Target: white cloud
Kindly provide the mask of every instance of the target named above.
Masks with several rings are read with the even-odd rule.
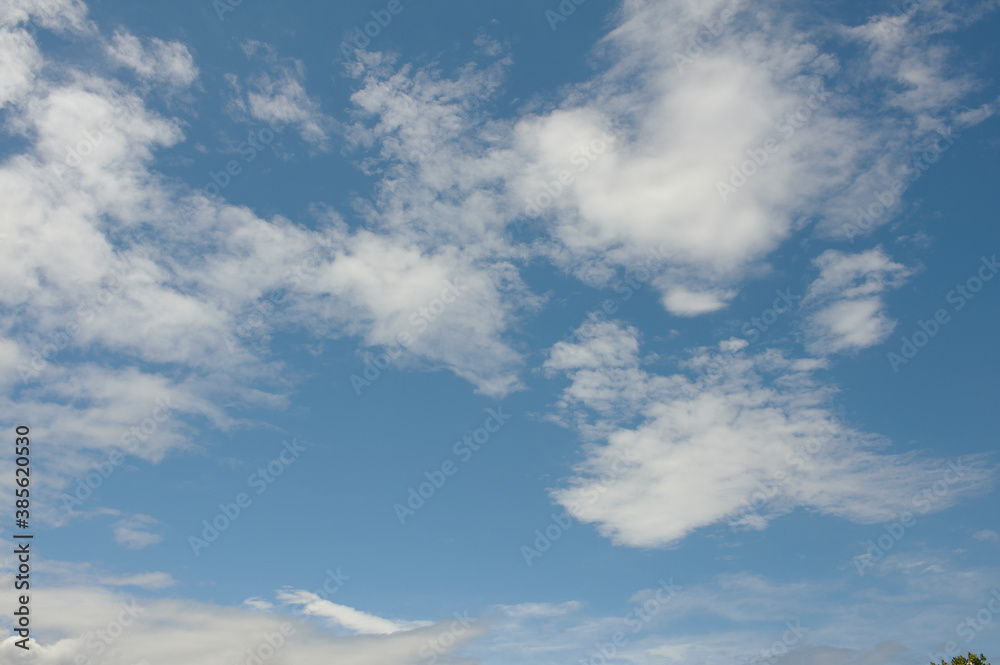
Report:
[[[63,561],[45,558],[36,562],[39,572],[45,576],[50,586],[57,587],[65,585],[81,586],[136,587],[151,590],[165,589],[179,584],[170,573],[159,571],[150,571],[139,573],[113,573],[87,562]],[[3,567],[9,567],[13,572],[17,558],[8,557],[3,560]],[[14,545],[9,542],[4,542],[4,547],[12,550]],[[113,514],[109,510],[106,514]]]
[[[502,395],[518,387],[519,354],[500,338],[518,309],[506,298],[525,292],[513,264],[464,253],[460,248],[382,230],[352,232],[333,213],[322,213],[315,232],[280,217],[267,221],[249,211],[172,186],[153,167],[157,151],[185,140],[179,123],[147,108],[144,98],[118,81],[84,72],[62,62],[43,60],[26,30],[4,28],[11,40],[0,44],[6,74],[21,71],[5,89],[15,105],[5,116],[7,130],[24,138],[29,148],[0,163],[0,194],[4,197],[0,249],[0,366],[1,404],[32,419],[36,431],[50,441],[52,496],[102,462],[113,447],[156,463],[171,451],[192,449],[190,419],[224,430],[244,425],[222,405],[283,409],[291,385],[286,371],[269,357],[270,332],[302,328],[322,339],[354,335],[375,349],[395,341],[399,332],[413,332],[413,341],[400,367],[445,368],[471,380],[484,394]],[[122,31],[112,41],[112,51],[147,76],[161,70],[147,58],[179,53],[178,47],[140,41]],[[152,417],[158,399],[173,399],[174,412],[134,448],[126,448],[127,431]],[[237,331],[263,304],[271,308],[264,325],[254,335],[242,336]],[[460,298],[440,313],[438,299],[449,282],[462,285]],[[310,136],[315,106],[304,105],[305,113],[285,117]],[[36,509],[52,523],[65,521],[64,511],[41,501]],[[288,297],[275,307],[267,299],[280,290]],[[163,373],[137,369],[152,364],[171,368]],[[94,359],[114,355],[114,369]]]
[[[977,540],[985,542],[1000,543],[1000,533],[993,530],[981,530],[973,534],[973,537]]]
[[[285,590],[278,593],[277,597],[284,605],[301,606],[303,614],[325,618],[357,634],[368,635],[387,635],[431,626],[433,622],[423,621],[403,621],[386,619],[326,600],[311,592],[299,590]]]
[[[30,89],[34,82],[36,74],[42,63],[42,59],[31,36],[24,30],[11,29],[7,27],[0,27],[0,50],[3,66],[0,70],[0,108],[9,103],[19,101]]]
[[[885,315],[882,301],[879,297],[835,302],[814,315],[811,321],[817,339],[811,343],[810,349],[816,352],[839,352],[872,346],[886,339],[896,324]]]
[[[164,572],[149,572],[132,575],[116,576],[106,576],[99,579],[101,585],[118,587],[119,586],[134,586],[147,589],[163,589],[176,585],[177,581],[169,574]]]
[[[86,32],[92,28],[86,21],[87,7],[83,0],[7,0],[0,8],[0,25],[12,26],[21,25],[31,22],[38,23],[41,27],[61,33],[67,31],[80,32]]]
[[[882,248],[876,248],[850,255],[836,250],[827,250],[813,262],[820,270],[820,274],[807,290],[803,305],[814,309],[806,323],[807,347],[811,352],[819,354],[852,351],[875,345],[885,340],[895,327],[895,323],[886,313],[881,294],[890,289],[898,288],[913,272],[902,265],[891,261]]]
[[[727,300],[732,297],[733,293],[720,294],[709,292],[696,292],[683,287],[674,287],[669,289],[663,297],[662,301],[667,310],[679,316],[695,316],[712,312],[725,307]]]
[[[6,369],[4,405],[32,416],[53,441],[53,480],[64,484],[120,444],[123,431],[143,420],[164,393],[178,404],[177,414],[134,454],[153,460],[192,446],[186,420],[200,418],[222,430],[243,425],[221,405],[283,408],[293,381],[269,355],[270,332],[303,329],[320,340],[353,335],[374,351],[419,327],[401,367],[449,370],[494,397],[520,388],[521,351],[508,337],[522,316],[544,302],[523,283],[520,268],[541,257],[593,284],[639,261],[652,246],[671,248],[652,280],[674,312],[689,315],[721,308],[740,279],[814,212],[827,195],[880,168],[874,153],[899,158],[911,148],[915,130],[905,122],[881,123],[850,101],[849,85],[811,113],[809,121],[783,140],[781,150],[728,202],[719,198],[715,183],[776,131],[775,122],[810,99],[813,86],[840,73],[835,59],[812,44],[810,32],[767,31],[743,20],[682,72],[662,46],[665,39],[683,43],[719,5],[631,2],[624,5],[621,24],[602,45],[608,68],[586,84],[568,89],[552,109],[529,104],[513,119],[496,118],[484,104],[500,92],[511,59],[492,46],[492,65],[464,65],[451,80],[430,68],[399,65],[385,54],[362,54],[352,73],[360,83],[345,136],[363,171],[380,179],[372,201],[358,203],[358,222],[350,227],[334,214],[318,213],[317,231],[278,217],[266,221],[250,211],[172,184],[153,168],[158,151],[183,142],[182,121],[162,117],[122,83],[43,58],[27,31],[12,27],[43,5],[19,1],[3,8],[7,40],[0,43],[9,76],[0,86],[10,105],[6,128],[29,146],[0,165],[0,197],[5,201],[0,252],[0,301],[9,315],[0,318],[0,370]],[[253,121],[286,120],[314,145],[325,146],[335,128],[307,87],[304,65],[253,42],[245,50],[264,62],[264,72],[246,81],[234,80],[234,111]],[[194,71],[181,44],[85,34],[83,5],[63,2],[69,26],[142,74],[165,70],[171,81],[186,82]],[[642,405],[641,392],[658,382],[630,363],[608,372],[579,370],[565,401],[631,414]],[[575,176],[543,213],[540,235],[512,238],[512,223],[562,168]],[[258,336],[235,337],[240,324],[270,293],[288,289],[292,297],[272,311]],[[464,293],[432,318],[425,315],[449,281]],[[853,346],[881,333],[877,326],[836,333]],[[573,152],[599,139],[604,150],[593,160]],[[302,281],[288,277],[308,255],[314,267]],[[22,367],[39,366],[13,400]],[[150,363],[168,367],[158,377],[137,369]],[[113,370],[94,362],[109,353],[117,359]],[[595,435],[611,426],[607,416],[590,426]],[[768,20],[766,6],[753,19]]]
[[[582,603],[578,601],[569,601],[557,604],[551,603],[523,603],[516,605],[500,605],[496,607],[509,617],[518,618],[531,618],[554,617],[561,616],[575,612],[582,607]]]
[[[333,261],[320,268],[302,291],[318,299],[332,293],[338,297],[337,305],[318,309],[309,297],[300,301],[292,314],[308,328],[326,323],[362,336],[367,346],[398,348],[401,335],[405,335],[407,354],[398,361],[406,365],[419,358],[433,366],[444,366],[474,384],[482,393],[501,396],[520,386],[516,374],[521,358],[498,334],[513,320],[513,307],[504,300],[519,280],[510,266],[478,266],[447,245],[429,251],[386,234],[359,231],[341,242]]]
[[[259,597],[252,597],[245,600],[242,605],[247,608],[258,611],[268,611],[274,608],[274,604]]]
[[[893,262],[881,246],[873,249],[853,254],[849,254],[835,250],[828,250],[815,259],[814,263],[820,270],[820,274],[810,286],[806,295],[806,300],[834,297],[848,299],[879,294],[891,288],[898,288],[912,272],[903,265]]]
[[[997,575],[996,566],[962,568],[939,558],[946,552],[922,551],[913,554],[891,553],[885,558],[897,562],[892,573],[881,583],[857,576],[853,566],[835,567],[826,576],[786,580],[744,572],[720,574],[695,582],[676,576],[650,582],[650,587],[632,595],[617,614],[595,615],[578,611],[557,616],[510,615],[501,605],[492,632],[470,649],[470,654],[487,662],[513,662],[543,665],[606,659],[624,662],[651,662],[667,664],[773,662],[797,665],[906,665],[929,651],[940,651],[962,617],[971,616],[991,599],[988,591]],[[893,625],[893,641],[887,641],[884,625]],[[678,587],[669,596],[661,592],[672,584]],[[610,639],[617,633],[620,637],[614,645]]]
[[[157,38],[147,39],[147,46],[143,45],[140,39],[128,32],[120,31],[115,33],[110,44],[106,47],[108,55],[116,62],[129,68],[145,79],[162,81],[175,88],[187,88],[197,79],[198,69],[186,45],[176,41],[166,42]]]
[[[42,588],[32,594],[32,611],[46,617],[46,630],[41,642],[31,639],[31,662],[40,665],[67,665],[80,656],[94,659],[97,642],[87,637],[99,630],[111,635],[120,634],[100,657],[105,665],[132,665],[143,661],[156,665],[175,663],[191,665],[210,665],[222,662],[245,662],[249,651],[272,655],[276,662],[293,662],[299,665],[321,665],[332,661],[374,665],[384,663],[415,664],[427,661],[418,653],[447,631],[449,622],[391,635],[371,635],[359,637],[336,637],[299,619],[283,615],[175,599],[141,600],[91,587]],[[454,651],[483,635],[483,627],[475,623],[461,632],[451,632],[452,639],[436,653],[440,663],[469,662],[454,657]],[[0,660],[11,663],[20,660],[24,651],[15,646],[16,635],[0,641]],[[108,631],[108,625],[120,621],[122,630]]]
[[[344,129],[350,145],[381,149],[380,158],[361,161],[367,172],[383,176],[378,199],[369,212],[372,222],[426,242],[460,243],[465,252],[493,256],[542,256],[591,285],[605,285],[616,272],[641,264],[650,248],[669,248],[670,256],[650,267],[664,306],[675,315],[693,316],[723,309],[740,280],[760,272],[769,254],[813,218],[824,233],[842,233],[843,223],[904,171],[911,157],[966,112],[958,107],[976,91],[966,84],[941,89],[937,106],[902,104],[897,100],[868,100],[864,92],[872,79],[883,80],[888,69],[847,62],[820,47],[829,33],[806,24],[795,30],[770,28],[802,19],[766,5],[747,10],[689,61],[678,62],[677,55],[727,4],[639,1],[624,3],[617,26],[600,45],[606,70],[582,84],[566,89],[555,104],[527,103],[515,118],[498,121],[479,105],[501,88],[508,57],[480,69],[470,64],[450,80],[437,70],[397,64],[391,55],[364,53],[350,71],[364,86],[352,96],[361,121]],[[901,28],[915,44],[926,30],[936,19],[921,15]],[[865,31],[846,28],[833,33],[853,45]],[[932,63],[937,77],[953,73],[945,58]],[[908,55],[885,53],[885,66],[899,67]],[[538,236],[525,235],[519,224],[532,217]],[[720,183],[736,190],[720,196]],[[748,176],[732,174],[747,164]]]
[[[244,43],[243,49],[249,58],[260,54],[270,70],[257,74],[243,84],[234,74],[228,77],[235,96],[232,102],[232,108],[254,120],[266,123],[278,123],[295,126],[304,140],[323,150],[329,149],[329,133],[337,124],[333,118],[323,113],[318,99],[308,94],[305,88],[305,67],[302,61],[294,59],[281,59],[270,45],[254,41]]]
[[[119,521],[113,525],[114,538],[117,543],[129,549],[138,550],[164,541],[162,535],[152,533],[146,529],[159,523],[156,519],[147,515],[137,514]]]
[[[930,0],[913,6],[910,11],[879,14],[871,17],[866,24],[843,30],[848,35],[869,48],[871,72],[880,78],[891,79],[902,86],[889,92],[889,100],[895,106],[918,114],[922,120],[934,121],[934,114],[950,110],[956,101],[977,87],[974,79],[951,66],[948,60],[955,54],[947,45],[931,40],[935,36],[953,32],[978,20],[996,8],[996,3],[989,0],[968,3],[958,12],[952,12],[944,0]]]
[[[726,521],[743,528],[763,528],[772,518],[800,507],[866,524],[887,520],[904,511],[916,511],[915,494],[940,480],[947,469],[946,461],[923,458],[914,453],[890,454],[878,452],[886,442],[854,429],[834,416],[830,405],[831,391],[811,378],[818,364],[812,359],[797,360],[771,350],[752,355],[698,350],[682,366],[684,373],[657,377],[639,367],[636,341],[627,342],[625,354],[608,354],[622,337],[635,337],[635,331],[609,322],[578,333],[579,342],[557,344],[546,366],[566,372],[571,380],[558,405],[588,437],[601,437],[603,445],[590,446],[567,485],[552,494],[579,521],[597,524],[599,531],[621,545],[648,547],[672,545],[696,529]],[[970,459],[961,483],[932,508],[939,510],[991,485],[993,472],[979,459]]]

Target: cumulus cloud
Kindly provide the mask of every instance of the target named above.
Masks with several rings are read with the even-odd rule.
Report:
[[[819,276],[810,285],[803,301],[804,306],[814,308],[806,323],[807,347],[811,352],[820,354],[852,351],[872,346],[885,340],[895,327],[895,323],[886,313],[881,293],[898,288],[913,271],[892,261],[881,246],[861,253],[850,254],[828,249],[813,262],[820,270]]]
[[[470,63],[451,79],[432,67],[417,68],[380,53],[364,53],[349,69],[364,85],[352,98],[361,121],[344,129],[349,145],[380,149],[381,160],[365,159],[361,166],[384,177],[371,218],[399,233],[442,242],[460,242],[465,250],[479,254],[540,255],[589,284],[605,286],[617,271],[629,270],[643,260],[650,247],[669,248],[669,257],[655,265],[653,280],[668,311],[681,316],[695,316],[721,310],[734,296],[737,283],[764,267],[770,253],[813,218],[822,234],[842,234],[843,224],[893,180],[906,174],[912,156],[934,142],[942,131],[989,116],[991,99],[973,119],[963,104],[977,92],[971,76],[950,87],[927,83],[956,77],[945,45],[935,57],[919,46],[925,36],[951,33],[969,21],[942,22],[928,7],[892,29],[913,48],[883,52],[877,65],[844,61],[823,43],[829,30],[805,23],[805,18],[768,5],[737,11],[735,20],[695,53],[686,50],[708,21],[717,21],[727,2],[624,2],[615,27],[597,51],[606,68],[586,82],[566,89],[554,103],[524,105],[515,118],[495,118],[481,104],[501,90],[508,57],[483,65]],[[891,75],[937,92],[937,100],[868,99],[867,88]],[[843,44],[883,39],[861,25],[832,31]],[[905,79],[912,58],[927,59],[920,73]]]
[[[526,201],[537,201],[543,191],[560,191],[547,206],[525,207],[547,219],[549,233],[560,246],[555,256],[573,271],[595,260],[626,269],[650,246],[668,246],[674,255],[656,277],[667,309],[683,316],[714,311],[727,301],[705,288],[730,286],[800,227],[803,215],[817,219],[828,233],[838,232],[849,211],[869,202],[889,175],[900,175],[916,149],[937,136],[927,132],[950,127],[962,110],[959,102],[973,92],[970,76],[957,76],[944,45],[933,54],[919,42],[928,31],[943,33],[958,28],[956,21],[943,26],[930,7],[892,29],[911,48],[883,50],[881,63],[860,77],[901,76],[922,90],[914,97],[890,98],[866,107],[854,93],[859,69],[820,47],[809,26],[790,30],[797,16],[779,19],[768,5],[737,9],[735,18],[707,43],[688,49],[707,21],[717,22],[729,3],[629,2],[623,5],[620,24],[607,38],[600,53],[611,62],[606,72],[574,90],[559,109],[519,121],[515,140],[522,160],[510,189]],[[867,28],[844,29],[845,40],[876,39]],[[907,116],[887,122],[886,106]],[[605,146],[595,140],[603,134],[615,137]],[[559,184],[561,171],[573,180]]]
[[[531,102],[506,119],[491,107],[514,60],[497,44],[449,76],[434,67],[416,67],[381,53],[361,53],[348,72],[357,84],[343,136],[360,169],[378,180],[372,200],[358,203],[350,224],[334,212],[319,212],[311,225],[259,214],[171,182],[155,169],[158,152],[185,141],[182,121],[159,115],[124,83],[45,58],[23,23],[44,4],[18,1],[2,9],[3,94],[6,128],[25,142],[0,165],[0,194],[5,202],[0,255],[0,364],[5,406],[35,418],[41,433],[51,434],[53,481],[62,488],[112,449],[126,447],[127,432],[150,418],[157,398],[172,397],[175,415],[129,452],[153,461],[193,445],[186,429],[195,420],[225,431],[246,424],[231,406],[283,408],[294,380],[268,352],[271,333],[301,329],[318,339],[355,337],[376,354],[409,335],[400,368],[447,369],[490,396],[503,396],[521,387],[522,352],[511,337],[521,319],[545,303],[522,278],[523,267],[543,259],[595,286],[643,260],[651,247],[669,249],[650,276],[668,311],[685,317],[720,310],[776,247],[810,219],[825,219],[866,196],[869,177],[893,173],[925,133],[953,121],[952,105],[974,93],[974,87],[958,86],[936,101],[887,100],[902,117],[884,120],[885,107],[852,97],[872,77],[895,76],[907,55],[889,49],[868,75],[844,68],[809,26],[786,30],[773,7],[746,12],[697,57],[680,65],[662,43],[686,44],[723,3],[627,1],[598,52],[605,69],[542,105]],[[546,368],[573,374],[563,419],[595,438],[618,431],[615,412],[647,419],[639,434],[655,439],[669,422],[653,413],[643,393],[681,382],[644,372],[637,357],[617,357],[597,366],[574,366],[570,356],[605,352],[574,347]],[[280,57],[268,45],[248,43],[245,49],[261,73],[232,81],[232,111],[245,120],[287,122],[314,146],[326,146],[336,128],[308,87],[304,63]],[[62,26],[109,48],[108,55],[145,77],[161,71],[169,82],[195,81],[188,47],[119,33],[107,40],[89,33],[81,3],[62,2]],[[857,293],[837,309],[816,312],[815,328],[841,350],[858,348],[885,334],[889,321],[870,294]],[[721,197],[718,185],[762,150],[770,156],[735,191]],[[669,532],[668,540],[729,510],[725,501]],[[267,321],[257,334],[245,334],[248,317],[264,310]],[[905,24],[911,42],[929,19],[922,15]],[[738,392],[713,408],[725,414],[741,404]],[[785,426],[778,418],[767,426],[800,431],[808,419]],[[942,76],[950,67],[944,55],[931,63]],[[823,391],[802,377],[806,398]],[[843,39],[875,39],[862,32],[842,32]],[[582,420],[580,404],[602,417]],[[767,359],[796,369],[803,361]],[[445,301],[450,284],[460,294]],[[749,381],[750,369],[731,380]]]
[[[322,339],[354,335],[379,352],[407,332],[411,339],[400,367],[452,370],[489,395],[502,395],[518,387],[519,356],[500,336],[519,308],[505,298],[526,291],[510,261],[466,254],[459,247],[392,233],[386,228],[352,230],[334,213],[320,213],[314,230],[280,217],[264,220],[251,211],[170,183],[154,167],[158,151],[184,141],[181,123],[151,110],[140,92],[119,81],[44,58],[22,21],[39,15],[38,6],[11,5],[0,38],[5,65],[0,91],[13,106],[4,126],[26,142],[0,164],[0,193],[4,198],[0,248],[0,367],[4,409],[31,419],[36,431],[52,443],[43,454],[55,492],[88,473],[115,449],[156,463],[172,451],[191,449],[192,420],[226,431],[247,423],[223,405],[239,404],[251,409],[285,407],[290,383],[282,365],[268,357],[271,332],[301,328]],[[280,74],[300,86],[301,68],[277,62],[275,71],[251,86],[243,99],[247,112],[262,120],[285,119],[316,140],[327,127],[316,114],[318,108],[276,78]],[[183,45],[139,39],[122,30],[105,43],[97,33],[82,36],[108,45],[110,55],[144,77],[164,75],[179,85],[195,72]],[[36,509],[54,523],[64,519],[42,500]],[[169,56],[192,66],[175,70],[160,61]],[[267,324],[253,329],[248,323],[263,312]],[[158,400],[170,400],[169,412],[157,406]]]
[[[108,55],[117,63],[133,70],[143,79],[161,81],[174,88],[187,88],[197,79],[198,69],[190,52],[185,44],[175,41],[166,42],[157,38],[146,40],[145,46],[139,38],[126,31],[120,31],[115,33],[111,41],[106,48]]]
[[[710,292],[698,292],[682,287],[671,287],[663,297],[663,303],[667,310],[679,316],[695,316],[716,311],[726,306],[726,300],[732,297],[733,293],[728,293],[723,296],[719,294]]]
[[[601,442],[589,447],[566,486],[554,491],[552,497],[580,521],[596,524],[600,532],[620,544],[639,547],[671,546],[699,527],[726,522],[741,528],[763,529],[771,519],[800,507],[862,523],[884,521],[914,507],[914,496],[943,477],[947,461],[925,458],[914,452],[891,454],[879,450],[889,442],[850,427],[833,414],[830,390],[812,377],[819,364],[813,359],[795,359],[773,350],[755,354],[698,349],[682,365],[683,372],[663,377],[640,368],[636,331],[608,321],[577,333],[578,342],[562,342],[554,347],[546,367],[566,373],[571,382],[557,406],[585,433]],[[940,510],[967,495],[991,487],[993,472],[979,459],[970,459],[961,486],[933,507]],[[621,347],[628,350],[612,354],[607,349]]]

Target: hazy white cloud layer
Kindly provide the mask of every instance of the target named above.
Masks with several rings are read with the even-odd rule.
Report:
[[[946,550],[933,548],[916,555],[891,554],[879,563],[879,574],[899,574],[899,582],[891,594],[874,591],[868,584],[852,584],[853,570],[834,571],[817,579],[783,582],[770,577],[744,572],[718,574],[701,583],[684,579],[683,571],[653,581],[629,597],[621,597],[621,613],[600,616],[579,603],[561,603],[565,611],[526,614],[517,606],[498,606],[491,633],[470,647],[470,654],[503,665],[528,662],[545,665],[616,658],[622,662],[653,662],[667,665],[770,662],[803,665],[901,665],[944,657],[944,644],[956,637],[956,623],[990,603],[990,593],[983,590],[982,579],[996,578],[996,566],[969,568],[948,564]],[[996,634],[991,626],[977,636],[977,645]],[[916,605],[928,608],[918,613],[911,611]],[[927,649],[917,652],[916,644],[925,644]]]
[[[436,624],[424,623],[421,629],[389,635],[346,637],[335,637],[294,616],[216,606],[203,603],[170,599],[152,600],[138,599],[95,587],[48,588],[34,594],[33,610],[45,617],[48,637],[32,644],[29,653],[15,646],[16,636],[0,641],[0,660],[45,665],[67,665],[83,658],[109,665],[134,665],[141,662],[157,665],[180,663],[207,665],[225,662],[237,663],[268,655],[267,661],[320,665],[333,661],[375,665],[390,663],[402,665],[427,661],[421,650],[439,642],[442,635],[454,635],[448,647],[433,651],[440,663],[469,663],[450,654],[482,634],[482,629],[473,623],[460,632],[452,629],[449,620]]]

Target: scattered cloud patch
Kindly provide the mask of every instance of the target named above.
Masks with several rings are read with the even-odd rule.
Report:
[[[558,344],[552,351],[548,367],[565,372],[570,381],[558,405],[564,422],[575,423],[587,437],[599,436],[603,443],[589,447],[566,485],[551,495],[579,521],[596,524],[602,534],[625,546],[642,547],[672,546],[696,529],[725,522],[739,528],[762,529],[773,519],[798,507],[864,524],[888,520],[913,506],[914,495],[936,483],[947,469],[945,461],[926,458],[914,452],[891,454],[879,451],[887,442],[848,426],[830,410],[831,389],[815,380],[816,360],[792,358],[773,350],[753,354],[696,349],[681,365],[682,372],[669,376],[653,375],[640,367],[636,340],[625,346],[631,351],[612,355],[606,351],[616,337],[635,337],[635,331],[610,322],[577,334],[580,342]],[[971,461],[962,486],[932,506],[936,511],[992,485],[993,472],[981,459]]]
[[[132,70],[143,79],[161,81],[171,87],[179,89],[186,88],[196,81],[198,75],[198,69],[188,48],[185,44],[175,41],[166,42],[158,38],[153,38],[143,41],[126,31],[120,31],[115,33],[107,47],[107,52],[113,61]]]
[[[814,308],[806,323],[807,349],[816,354],[849,352],[872,346],[885,340],[895,327],[895,322],[887,315],[881,294],[891,289],[898,288],[913,271],[891,260],[881,246],[864,252],[850,254],[828,249],[813,262],[820,270],[820,274],[808,289],[802,305]]]
[[[243,44],[244,53],[256,61],[263,61],[268,68],[244,82],[234,75],[228,76],[234,97],[231,106],[235,111],[251,120],[283,126],[291,125],[295,127],[303,139],[318,149],[329,150],[330,132],[337,127],[336,120],[322,112],[319,100],[305,90],[305,64],[300,60],[279,57],[272,45],[254,41]]]
[[[163,541],[163,536],[149,532],[147,528],[155,525],[159,522],[154,518],[147,515],[137,514],[122,520],[114,524],[113,529],[115,541],[119,544],[129,549],[138,550]]]

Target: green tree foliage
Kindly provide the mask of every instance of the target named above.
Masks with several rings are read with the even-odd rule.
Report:
[[[984,654],[977,655],[970,652],[967,656],[957,656],[953,658],[950,665],[986,665],[990,665],[990,664]],[[949,664],[942,660],[940,665],[949,665]],[[931,665],[935,665],[933,662]]]

